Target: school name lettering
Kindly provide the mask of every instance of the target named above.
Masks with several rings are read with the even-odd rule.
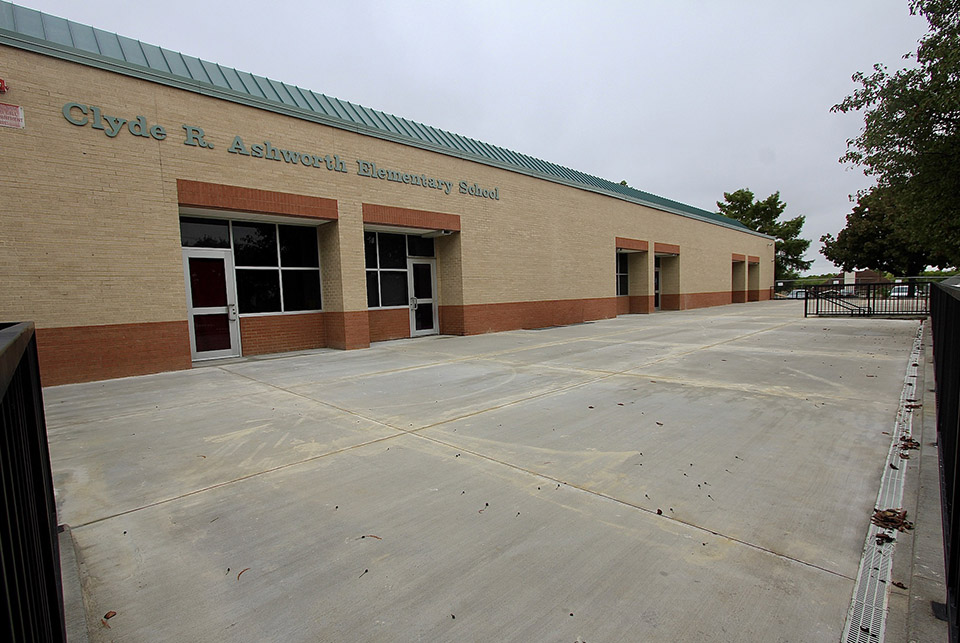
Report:
[[[358,170],[357,174],[360,176],[400,183],[431,189],[443,190],[445,194],[450,194],[454,185],[451,181],[434,177],[429,177],[425,175],[378,167],[374,161],[357,160]],[[477,184],[469,185],[465,180],[458,183],[459,193],[474,196],[499,200],[499,188],[490,189],[482,188]]]
[[[235,154],[284,162],[294,164],[300,164],[307,167],[324,168],[331,171],[347,172],[346,163],[337,155],[317,155],[304,152],[293,151],[274,147],[271,142],[265,141],[261,144],[251,144],[248,150],[240,136],[235,136],[233,142],[227,151]]]
[[[132,119],[106,114],[101,107],[72,102],[67,102],[62,109],[62,115],[67,122],[78,127],[89,126],[93,129],[102,131],[108,138],[115,138],[125,131],[136,137],[163,141],[168,138],[168,129],[162,125],[149,123],[143,115],[137,115]],[[455,184],[449,180],[407,170],[403,171],[379,167],[375,161],[357,160],[357,176],[437,190],[449,195],[457,188],[456,193],[499,201],[499,187],[488,188],[463,180]],[[226,151],[234,155],[344,173],[348,173],[347,162],[338,155],[322,154],[308,151],[283,149],[266,140],[248,144],[239,136],[235,136]],[[215,149],[215,143],[201,127],[185,124],[181,126],[183,133],[183,145],[200,149]]]

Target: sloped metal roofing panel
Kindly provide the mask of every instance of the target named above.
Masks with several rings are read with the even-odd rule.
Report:
[[[141,42],[141,46],[150,68],[164,72],[170,72],[170,69],[160,47],[153,45],[146,44]]]
[[[10,31],[16,31],[14,16],[14,5],[7,3],[0,3],[0,28]]]
[[[46,14],[42,14],[42,22],[43,28],[46,38],[64,46],[73,46],[73,40],[70,33],[69,24],[67,20]]]
[[[95,28],[94,31],[100,55],[109,58],[125,61],[123,57],[123,52],[117,35]]]
[[[43,28],[41,12],[14,4],[13,11],[13,15],[14,29],[20,33],[40,39],[45,39]]]
[[[0,0],[0,42],[25,48],[31,43],[42,45],[43,53],[133,76],[142,68],[150,79],[198,92],[207,84],[210,94],[263,109],[273,110],[374,136],[422,147],[474,161],[620,197],[633,202],[753,232],[736,220],[523,154],[403,118],[273,80],[203,60]],[[81,60],[74,52],[86,52]]]
[[[141,47],[139,41],[118,35],[118,40],[125,59],[128,62],[146,67],[150,67]]]
[[[161,48],[161,52],[163,55],[171,74],[182,77],[189,77],[189,72],[180,53]]]
[[[92,53],[99,53],[99,50],[93,28],[89,26],[72,22],[68,22],[72,41],[76,48]]]
[[[221,70],[219,65],[201,60],[204,69],[208,77],[213,84],[219,87],[229,89],[230,87],[225,78]]]

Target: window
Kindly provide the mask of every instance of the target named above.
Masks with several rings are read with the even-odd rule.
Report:
[[[233,248],[238,309],[241,314],[310,311],[321,309],[320,266],[316,227],[242,221],[215,220],[184,217],[181,221],[181,240],[184,247]]]
[[[181,218],[180,223],[182,247],[230,248],[229,222],[225,220],[220,220],[189,218]]]
[[[368,308],[406,306],[409,302],[407,271],[407,256],[434,257],[434,248],[433,239],[410,235],[369,231],[364,232],[366,279]]]
[[[628,259],[629,255],[626,253],[616,253],[616,294],[619,296],[624,296],[629,294],[628,281]]]

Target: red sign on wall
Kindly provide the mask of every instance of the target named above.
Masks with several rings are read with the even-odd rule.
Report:
[[[23,129],[25,127],[24,114],[22,107],[8,104],[0,103],[0,126],[4,127],[17,128]]]

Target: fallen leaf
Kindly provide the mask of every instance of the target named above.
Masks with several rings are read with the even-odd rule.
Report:
[[[901,439],[901,449],[910,450],[916,450],[920,448],[920,444],[915,440],[904,435]]]
[[[902,582],[898,581],[893,581],[892,584],[893,585],[899,588],[904,590],[909,589]]]
[[[251,568],[245,568],[239,572],[237,576],[237,580],[239,581],[240,577],[244,572],[249,570]]]
[[[103,618],[108,620],[112,618],[117,614],[115,611],[111,610],[105,614]]]
[[[885,529],[895,529],[902,532],[913,528],[914,526],[912,522],[906,520],[907,510],[899,509],[888,509],[886,510],[877,510],[871,518],[873,524]]]

